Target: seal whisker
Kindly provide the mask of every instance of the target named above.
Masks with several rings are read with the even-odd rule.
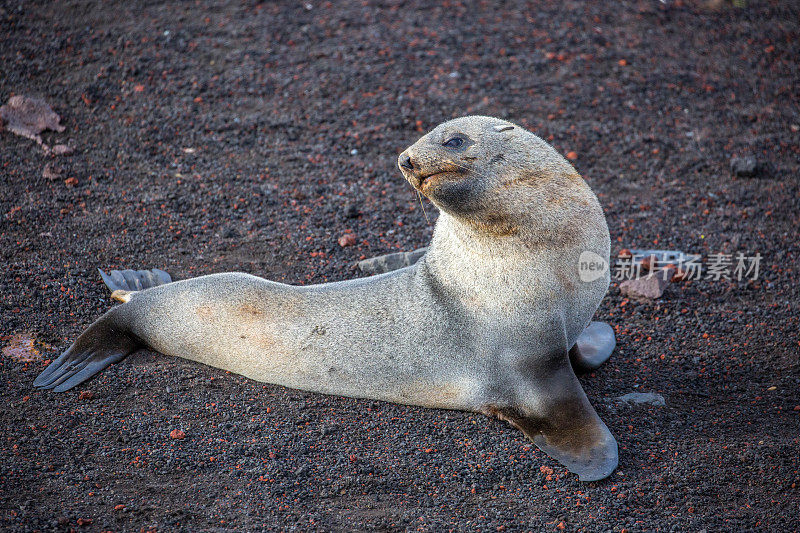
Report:
[[[417,195],[425,218],[428,223],[430,225],[430,221],[425,210],[422,198],[420,191],[415,189]]]

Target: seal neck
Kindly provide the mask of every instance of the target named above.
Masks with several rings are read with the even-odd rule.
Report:
[[[538,252],[527,247],[520,241],[519,236],[493,237],[468,224],[442,212],[437,223],[428,251],[424,259],[426,273],[434,278],[439,285],[457,293],[460,300],[472,302],[477,307],[492,309],[499,305],[508,297],[518,292],[517,287],[528,285],[548,268],[546,258],[542,256],[548,251],[544,247]]]
[[[514,232],[504,232],[499,234],[488,231],[481,225],[463,221],[441,210],[434,232],[431,244],[433,250],[440,249],[457,255],[472,256],[478,258],[509,258],[520,254],[524,248],[519,230],[515,228]]]

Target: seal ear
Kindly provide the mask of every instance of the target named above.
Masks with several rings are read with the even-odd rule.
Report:
[[[492,130],[493,129],[496,132],[501,132],[514,129],[514,126],[509,124],[500,124],[493,126]]]

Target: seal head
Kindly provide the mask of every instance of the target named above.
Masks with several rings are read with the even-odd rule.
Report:
[[[537,233],[528,237],[546,240],[550,237],[557,241],[572,233],[564,226],[585,217],[587,211],[596,211],[592,216],[599,216],[605,228],[604,218],[592,192],[570,164],[547,143],[532,133],[508,121],[486,116],[469,116],[451,120],[438,126],[398,156],[398,166],[407,181],[418,191],[427,197],[442,211],[495,235],[505,232],[516,233],[527,228]]]

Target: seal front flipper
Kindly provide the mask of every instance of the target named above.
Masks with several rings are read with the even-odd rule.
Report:
[[[357,264],[360,271],[368,275],[374,275],[392,271],[409,266],[416,263],[424,256],[427,251],[428,247],[423,247],[410,252],[399,252],[377,256],[359,261]]]
[[[35,386],[45,389],[52,389],[56,392],[63,392],[76,386],[97,374],[112,364],[120,361],[140,347],[140,343],[120,328],[114,326],[114,313],[117,309],[112,309],[88,328],[84,333],[80,335],[73,345],[47,367],[34,381]]]
[[[507,405],[491,405],[484,408],[485,413],[506,420],[519,429],[540,449],[578,475],[581,481],[594,481],[607,478],[618,465],[618,448],[616,440],[594,410],[564,355],[564,361],[551,371],[544,372],[539,368],[529,376],[517,400]]]
[[[609,359],[616,345],[615,334],[613,328],[605,322],[593,321],[589,325],[579,336],[569,353],[573,368],[577,371],[590,371],[599,368],[603,363]]]

